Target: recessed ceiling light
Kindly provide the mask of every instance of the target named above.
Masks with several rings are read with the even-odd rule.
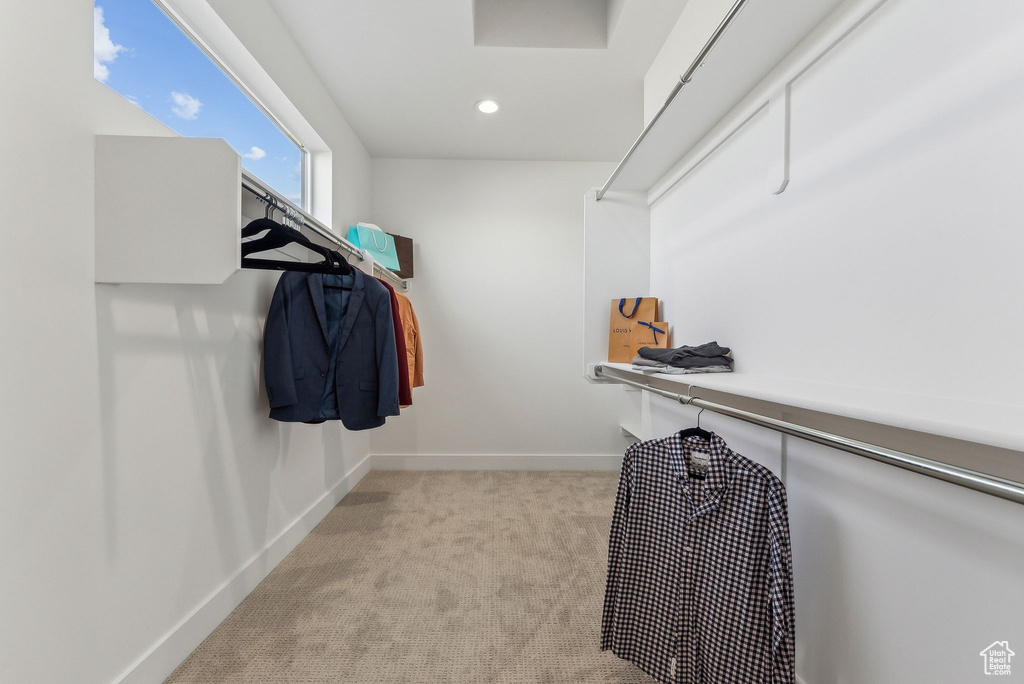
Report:
[[[496,100],[485,99],[476,103],[476,106],[479,111],[486,114],[491,114],[496,112],[500,109],[500,105]]]

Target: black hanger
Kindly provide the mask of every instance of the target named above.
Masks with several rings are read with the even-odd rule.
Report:
[[[316,244],[296,229],[279,223],[268,218],[253,220],[242,229],[242,237],[250,237],[267,230],[267,234],[260,238],[243,243],[242,248],[242,256],[278,248],[291,243],[296,243],[329,259],[333,253],[329,248]]]
[[[350,264],[348,264],[346,260],[342,259],[340,254],[333,252],[334,257],[331,257],[332,261],[336,256],[344,266],[339,265],[339,268],[347,268],[347,273],[341,273],[340,271],[335,275],[346,275],[352,273],[352,268]],[[342,285],[332,285],[327,283],[326,278],[322,285],[325,290],[339,290],[350,291],[354,288],[350,286]]]
[[[703,412],[703,407],[698,414],[696,427],[681,430],[678,434],[683,439],[690,437],[698,437],[705,441],[710,441],[712,437],[712,433],[700,427],[700,416]]]
[[[316,273],[348,275],[352,273],[352,268],[338,252],[313,242],[297,229],[281,224],[269,218],[253,220],[242,229],[242,237],[250,237],[266,231],[266,235],[255,240],[248,241],[242,244],[242,267],[267,270],[283,270]],[[276,249],[291,243],[298,244],[324,257],[324,262],[312,263],[250,258],[250,254]],[[271,208],[268,203],[268,215]]]
[[[335,264],[329,261],[315,262],[314,263],[265,259],[248,258],[242,260],[242,268],[262,270],[269,270],[290,271],[331,275],[348,275]]]

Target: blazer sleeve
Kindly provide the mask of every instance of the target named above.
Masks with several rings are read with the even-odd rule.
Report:
[[[415,358],[412,376],[412,387],[424,386],[423,355],[422,337],[420,333],[418,320],[414,311],[410,305],[410,314],[412,322],[413,334],[415,338],[414,357]]]
[[[376,357],[379,393],[377,415],[382,417],[399,415],[399,374],[395,330],[392,316],[390,299],[385,290],[385,296],[379,297],[375,317]]]
[[[392,286],[381,281],[388,292],[396,347],[396,359],[399,371],[398,375],[399,385],[398,395],[400,407],[412,405],[411,380],[408,370],[408,354],[405,333],[401,317],[399,300]]]
[[[283,277],[279,282],[272,299],[266,322],[264,341],[264,376],[270,407],[276,408],[297,403],[297,396],[292,362],[291,345],[288,322],[288,311],[286,290]]]

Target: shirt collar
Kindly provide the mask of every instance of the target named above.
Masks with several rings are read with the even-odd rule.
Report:
[[[706,451],[709,455],[709,463],[706,478],[703,482],[704,488],[709,494],[714,491],[727,489],[732,481],[733,470],[731,466],[732,460],[732,452],[722,438],[712,432],[709,443],[694,437],[684,439],[677,431],[672,437],[672,450],[674,465],[681,484],[687,489],[691,483],[687,465],[692,451]]]

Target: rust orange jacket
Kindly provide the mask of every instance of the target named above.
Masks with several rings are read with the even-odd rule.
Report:
[[[400,292],[396,292],[407,354],[409,376],[412,387],[424,386],[423,359],[423,347],[417,317],[410,301],[407,296]]]

